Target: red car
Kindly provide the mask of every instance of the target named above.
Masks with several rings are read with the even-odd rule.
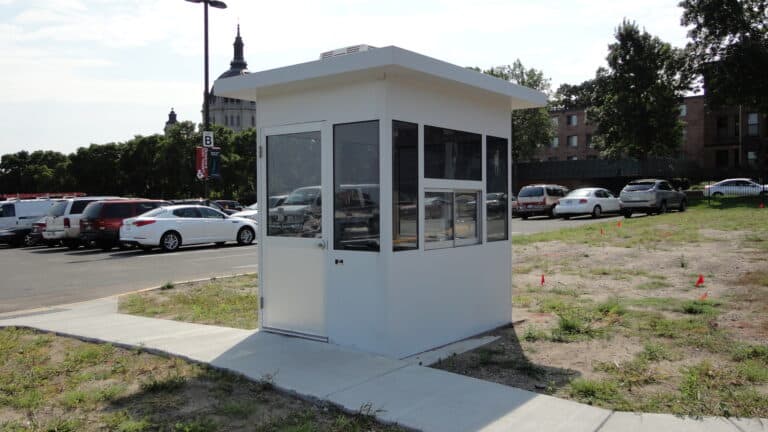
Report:
[[[170,205],[170,202],[159,200],[130,199],[126,200],[113,200],[93,202],[86,207],[80,222],[80,240],[85,244],[93,243],[104,251],[110,250],[114,247],[119,245],[119,231],[124,219],[132,218],[159,207]]]

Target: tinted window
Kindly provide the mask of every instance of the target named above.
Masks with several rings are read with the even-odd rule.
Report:
[[[143,202],[139,203],[134,204],[135,215],[139,215],[147,212],[158,207],[160,207],[165,203],[159,202]]]
[[[379,121],[374,121],[334,125],[334,249],[339,250],[355,250],[378,251],[380,246],[379,213]]]
[[[5,204],[1,206],[0,207],[0,217],[14,217],[15,215],[15,208],[14,204]]]
[[[79,200],[73,202],[71,209],[69,213],[72,214],[81,214],[87,205],[95,201],[93,200]]]
[[[225,216],[221,213],[213,209],[209,208],[199,208],[198,210],[203,218],[212,219],[223,219]]]
[[[627,185],[624,189],[626,191],[643,191],[647,190],[652,189],[655,183],[651,182],[640,182],[636,183],[631,183]]]
[[[506,197],[508,190],[508,166],[507,161],[508,139],[486,136],[486,189],[487,193],[486,198],[487,234],[488,241],[507,240],[508,212],[508,205]]]
[[[321,178],[321,135],[319,131],[267,136],[267,196],[290,195],[282,204],[268,200],[267,235],[287,237],[321,237],[322,229],[322,215],[320,190]]]
[[[664,182],[663,182],[659,184],[659,189],[664,190],[672,190],[672,188],[668,183]]]
[[[165,216],[166,210],[167,209],[162,208],[158,208],[147,212],[143,214],[141,214],[141,216],[146,217],[161,217]]]
[[[120,203],[118,204],[104,204],[104,208],[102,213],[102,217],[108,219],[124,219],[133,216],[132,211],[133,204],[129,203]]]
[[[83,217],[91,219],[98,218],[101,213],[101,210],[104,204],[97,202],[92,203],[86,207],[83,213]]]
[[[418,124],[397,121],[393,121],[392,139],[393,143],[393,249],[397,251],[418,249],[418,219],[419,215],[418,194]]]
[[[184,208],[180,208],[173,211],[174,215],[181,218],[201,218],[200,214],[197,208],[189,207]]]
[[[459,131],[429,126],[424,126],[424,150],[425,154],[424,169],[426,178],[472,180],[482,180],[481,156],[482,150],[481,146],[482,140],[480,134]]]
[[[525,187],[519,192],[518,197],[536,197],[543,196],[544,194],[544,188],[542,187]]]
[[[62,216],[64,213],[68,204],[68,201],[60,201],[50,208],[47,214],[49,216],[55,217]]]

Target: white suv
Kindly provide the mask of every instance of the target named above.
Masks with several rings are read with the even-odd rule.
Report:
[[[119,197],[109,196],[101,197],[86,197],[72,198],[61,201],[51,207],[44,221],[46,225],[42,234],[45,242],[49,245],[55,243],[60,242],[71,249],[76,249],[82,244],[79,238],[80,232],[80,220],[85,207],[92,202],[106,200],[120,199]]]

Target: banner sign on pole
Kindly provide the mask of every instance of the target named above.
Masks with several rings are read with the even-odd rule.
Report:
[[[217,147],[213,147],[208,149],[208,176],[211,178],[220,178],[220,162],[221,148]]]
[[[208,148],[204,147],[196,147],[196,159],[195,157],[196,165],[195,163],[196,177],[200,180],[207,180],[208,176]]]
[[[205,131],[202,133],[203,143],[203,147],[209,148],[214,147],[214,135],[213,131]]]

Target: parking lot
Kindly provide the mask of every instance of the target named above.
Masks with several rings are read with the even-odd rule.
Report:
[[[215,247],[209,246],[186,247],[175,253],[145,252],[135,250],[104,252],[98,249],[92,249],[71,251],[64,248],[48,248],[42,247],[13,249],[0,247],[0,313],[88,300],[160,285],[169,281],[180,281],[222,276],[257,271],[258,246],[238,247],[234,245]]]

